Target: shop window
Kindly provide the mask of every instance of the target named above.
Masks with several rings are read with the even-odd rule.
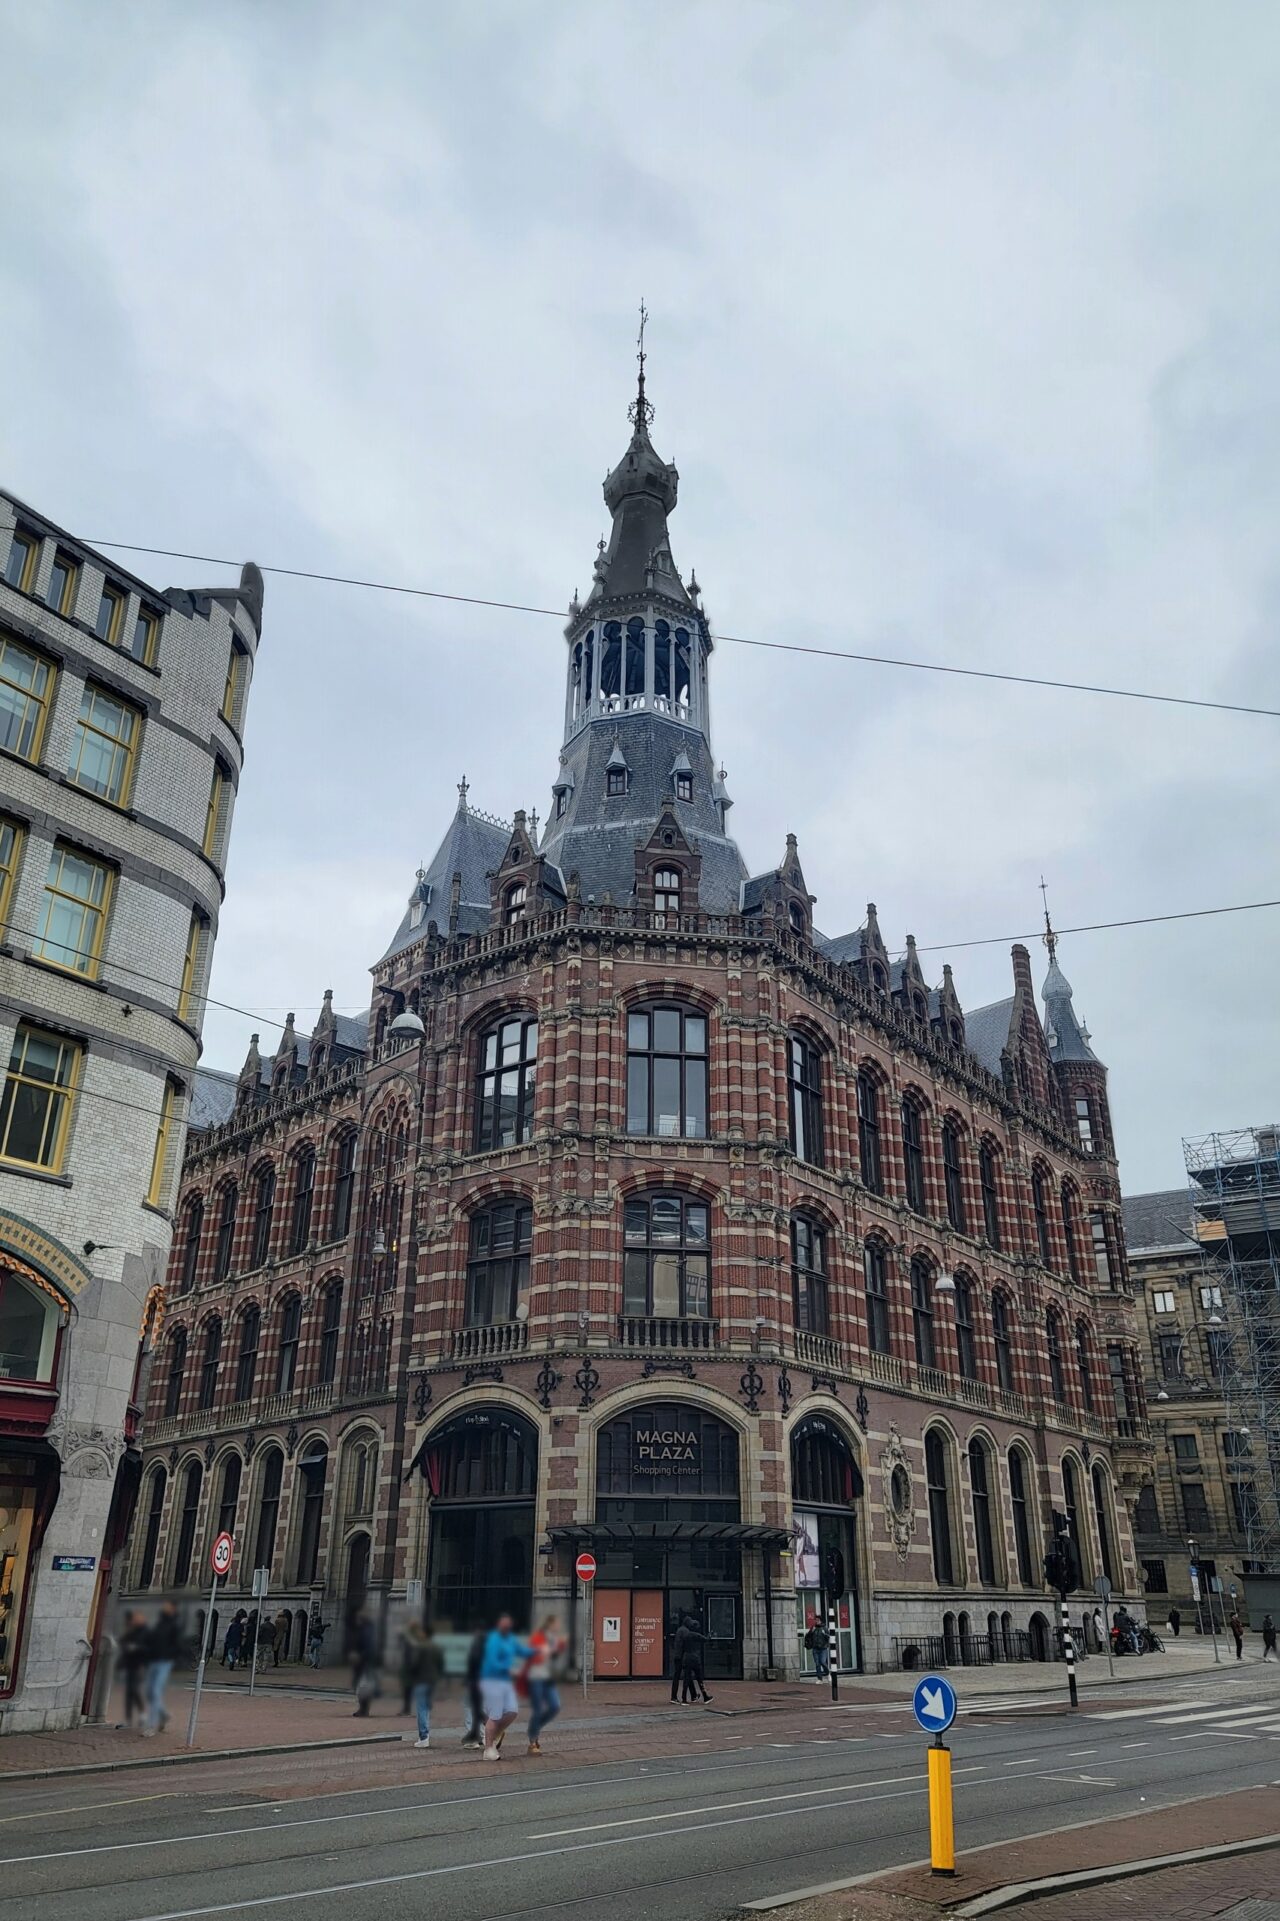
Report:
[[[12,1693],[16,1684],[28,1581],[33,1562],[32,1543],[36,1527],[39,1490],[36,1474],[27,1464],[11,1458],[0,1458],[0,1698]]]
[[[864,1247],[864,1273],[868,1339],[870,1352],[888,1354],[892,1351],[890,1316],[888,1297],[888,1266],[885,1248],[879,1240],[869,1240]]]
[[[710,1314],[709,1210],[706,1204],[678,1194],[651,1194],[627,1201],[624,1212],[624,1314],[629,1317],[654,1318],[676,1317],[705,1318]]]
[[[533,1209],[526,1203],[513,1201],[497,1204],[474,1215],[471,1221],[467,1275],[466,1325],[472,1327],[501,1325],[515,1320],[518,1305],[527,1298]]]
[[[918,1256],[911,1261],[910,1276],[914,1346],[917,1367],[932,1369],[936,1367],[936,1350],[933,1305],[933,1268],[923,1257]]]
[[[881,1146],[879,1086],[874,1076],[864,1071],[859,1073],[857,1081],[857,1097],[859,1136],[859,1164],[860,1178],[867,1189],[876,1194],[883,1194],[883,1175]]]
[[[799,1424],[792,1441],[792,1498],[796,1507],[850,1507],[863,1493],[863,1480],[848,1443],[840,1432],[821,1416],[808,1416]]]
[[[825,1336],[829,1333],[827,1250],[826,1230],[807,1216],[797,1214],[791,1223],[793,1298],[795,1325],[799,1330]]]
[[[934,1577],[941,1586],[953,1585],[954,1573],[950,1517],[949,1462],[949,1447],[940,1430],[930,1429],[925,1440],[925,1462]]]
[[[902,1103],[902,1136],[907,1205],[915,1212],[922,1215],[926,1212],[926,1191],[922,1131],[922,1118],[918,1101],[909,1097]]]
[[[627,1017],[627,1131],[631,1134],[704,1139],[708,1131],[708,1032],[706,1016],[680,1005],[657,1005],[630,1010]]]
[[[792,1035],[788,1043],[790,1123],[792,1148],[798,1159],[819,1167],[824,1165],[824,1141],[822,1095],[822,1064],[820,1051],[802,1036]]]
[[[62,1314],[54,1300],[40,1288],[11,1270],[0,1267],[0,1379],[18,1382],[51,1382],[54,1376]]]
[[[508,1018],[484,1033],[479,1039],[474,1146],[478,1151],[511,1147],[529,1140],[533,1133],[538,1025],[536,1018],[521,1015]]]

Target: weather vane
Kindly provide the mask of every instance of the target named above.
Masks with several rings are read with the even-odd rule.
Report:
[[[643,297],[639,307],[640,320],[637,341],[638,350],[637,357],[639,370],[637,397],[628,409],[628,417],[637,428],[647,427],[654,417],[654,408],[647,400],[645,393],[645,360],[644,337],[648,316]]]
[[[1052,961],[1056,956],[1057,937],[1052,927],[1047,901],[1047,889],[1043,874],[1039,884],[1044,906],[1045,933],[1042,938]]]

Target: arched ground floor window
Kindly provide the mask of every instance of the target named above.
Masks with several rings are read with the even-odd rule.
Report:
[[[863,1494],[863,1479],[850,1444],[840,1428],[822,1415],[810,1415],[801,1420],[793,1433],[791,1446],[793,1566],[796,1589],[796,1625],[803,1667],[809,1671],[823,1671],[812,1650],[804,1650],[804,1637],[815,1622],[827,1626],[829,1609],[834,1604],[837,1615],[837,1650],[840,1669],[861,1672],[864,1662],[860,1624],[857,1505]]]
[[[529,1628],[532,1593],[538,1441],[533,1424],[503,1406],[481,1406],[454,1417],[429,1437],[414,1462],[426,1481],[431,1497],[426,1581],[427,1615],[442,1633],[466,1634],[489,1625],[502,1613],[511,1613],[519,1629]]]

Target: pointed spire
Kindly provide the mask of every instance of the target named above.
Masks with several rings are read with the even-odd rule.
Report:
[[[645,396],[645,362],[644,335],[648,317],[646,306],[642,297],[639,310],[640,319],[637,340],[638,382],[637,397],[628,410],[628,417],[635,427],[638,434],[647,434],[647,428],[654,416],[654,409]]]
[[[468,811],[467,804],[467,798],[469,790],[469,782],[464,774],[457,788],[459,799],[459,812],[464,813]]]

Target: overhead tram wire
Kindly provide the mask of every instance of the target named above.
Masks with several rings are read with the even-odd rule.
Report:
[[[864,652],[748,637],[719,632],[712,634],[716,641],[761,649],[903,669],[1211,711],[1280,719],[1280,709],[1094,683],[1089,683]],[[564,622],[567,610],[418,587],[397,583],[263,564],[260,570],[265,574],[485,608],[549,617]],[[226,567],[239,567],[241,563],[225,558],[95,538],[85,543],[91,546]]]

